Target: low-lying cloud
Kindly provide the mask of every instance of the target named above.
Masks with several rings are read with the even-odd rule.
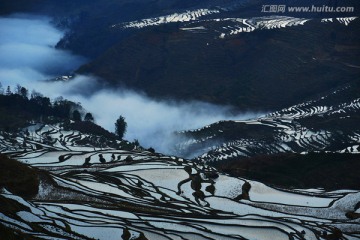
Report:
[[[59,41],[63,33],[52,26],[48,18],[26,18],[18,17],[0,18],[0,48],[1,52],[0,61],[0,80],[4,86],[19,84],[26,87],[30,90],[34,89],[53,99],[62,96],[75,102],[81,102],[83,107],[94,115],[96,123],[111,131],[114,131],[114,123],[120,115],[124,116],[128,124],[128,128],[125,138],[131,141],[137,138],[143,147],[154,147],[157,151],[172,154],[174,140],[171,135],[175,131],[193,129],[221,120],[238,119],[248,119],[260,114],[234,114],[231,107],[225,106],[219,106],[207,103],[193,101],[189,102],[167,101],[159,101],[149,98],[145,94],[123,89],[108,89],[102,88],[99,80],[92,76],[77,76],[69,82],[59,81],[55,82],[41,81],[70,72],[78,67],[85,60],[66,51],[55,49],[54,45]],[[24,39],[23,34],[29,36]]]
[[[44,80],[52,77],[70,72],[85,62],[85,58],[74,55],[67,51],[56,49],[55,46],[62,37],[64,33],[52,26],[49,18],[37,16],[21,15],[15,15],[10,17],[0,18],[0,80],[3,85],[8,85],[12,86],[15,82],[22,83],[31,82],[35,80]]]
[[[170,154],[174,154],[174,145],[176,141],[173,134],[176,131],[195,129],[221,120],[242,119],[248,119],[260,115],[260,113],[238,113],[234,114],[233,108],[229,106],[222,106],[196,101],[187,102],[183,101],[161,101],[155,100],[141,93],[129,90],[121,89],[102,89],[94,91],[100,85],[95,77],[87,76],[78,76],[68,82],[33,82],[31,86],[44,93],[50,93],[52,97],[62,96],[75,102],[80,102],[85,109],[93,114],[95,119],[96,123],[111,131],[115,130],[115,121],[121,115],[125,117],[128,127],[125,138],[130,141],[138,139],[141,145],[145,147],[154,147],[157,151]]]

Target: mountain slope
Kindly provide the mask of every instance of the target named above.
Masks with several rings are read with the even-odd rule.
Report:
[[[139,150],[124,150],[83,145],[78,141],[92,136],[75,131],[66,131],[58,125],[39,125],[28,128],[30,135],[19,132],[9,137],[2,131],[0,145],[4,154],[49,173],[40,177],[38,194],[33,198],[24,199],[3,189],[0,195],[1,208],[0,223],[7,229],[14,229],[24,235],[40,239],[54,238],[59,239],[130,239],[130,235],[136,239],[266,239],[270,236],[276,239],[330,239],[342,237],[344,239],[358,239],[359,226],[355,219],[358,211],[359,191],[353,190],[326,192],[319,190],[288,190],[272,188],[259,182],[228,176],[211,167],[174,157],[170,157]],[[48,144],[41,142],[45,135],[64,144]]]
[[[193,99],[222,104],[230,104],[242,109],[272,110],[285,107],[303,99],[342,85],[351,81],[359,76],[359,35],[354,33],[359,32],[360,21],[356,19],[347,26],[337,21],[332,23],[323,23],[321,19],[311,20],[303,25],[293,26],[283,17],[278,26],[289,24],[287,28],[257,30],[249,33],[238,31],[243,28],[252,31],[247,22],[243,25],[241,19],[229,19],[215,18],[215,20],[193,21],[181,23],[171,23],[140,29],[138,33],[125,39],[111,48],[96,60],[82,67],[80,73],[94,73],[117,87],[123,85],[128,87],[143,90],[151,96],[161,98]],[[251,19],[247,21],[255,26],[271,28],[277,26],[277,22]],[[130,23],[123,26],[138,26],[156,24],[164,19]],[[114,31],[130,31],[115,27]],[[166,21],[171,21],[175,16],[168,16]]]
[[[352,85],[348,85],[316,98],[266,115],[257,119],[241,121],[222,121],[205,127],[200,129],[178,133],[178,135],[183,137],[183,142],[179,143],[178,147],[179,151],[182,155],[200,155],[195,159],[206,162],[213,162],[227,160],[234,160],[257,155],[267,154],[274,154],[286,152],[295,152],[297,153],[315,151],[346,152],[355,153],[359,153],[360,137],[360,130],[358,125],[360,105],[359,100],[359,83],[355,81]]]
[[[312,152],[308,154],[302,154],[286,153],[267,155],[258,155],[253,157],[226,161],[215,162],[214,166],[218,169],[231,175],[264,182],[271,185],[289,188],[311,188],[318,187],[329,191],[337,189],[356,189],[360,188],[360,177],[357,170],[360,166],[360,154],[346,153],[326,153],[320,152],[318,153]]]

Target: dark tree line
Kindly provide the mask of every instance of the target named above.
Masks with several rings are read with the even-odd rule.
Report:
[[[82,116],[79,110],[74,110],[72,113],[72,120],[77,121],[82,121]],[[85,121],[90,122],[94,122],[94,118],[92,114],[88,112],[89,113],[86,113],[83,119]]]
[[[31,121],[50,122],[55,122],[67,120],[72,120],[75,122],[70,126],[89,132],[98,132],[104,135],[105,130],[97,128],[94,124],[94,118],[92,113],[87,112],[83,118],[82,114],[84,111],[80,103],[76,103],[63,98],[64,97],[59,97],[51,101],[51,99],[34,90],[29,95],[29,90],[19,85],[16,86],[12,93],[10,86],[8,86],[5,91],[0,81],[0,129],[14,130],[17,128],[25,126]],[[123,139],[127,129],[127,124],[123,116],[119,116],[115,123],[115,133],[119,139]],[[106,133],[106,137],[113,137],[110,133]],[[134,144],[139,145],[139,144],[136,140]]]
[[[10,86],[8,86],[5,91],[0,82],[0,128],[7,128],[11,129],[20,127],[31,121],[41,121],[48,122],[46,121],[68,120],[81,121],[82,118],[81,113],[83,110],[82,106],[78,103],[73,102],[63,98],[59,97],[51,101],[51,99],[33,90],[29,95],[29,90],[24,87],[17,85],[12,92]],[[91,113],[86,113],[84,119],[84,120],[93,122],[94,119]]]

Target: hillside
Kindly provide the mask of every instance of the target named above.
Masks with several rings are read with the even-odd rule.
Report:
[[[360,63],[358,62],[360,35],[354,33],[360,30],[360,20],[355,20],[347,26],[338,22],[330,23],[322,23],[320,19],[311,20],[302,25],[270,30],[260,30],[249,33],[239,33],[219,38],[224,27],[229,34],[237,29],[242,19],[234,21],[194,21],[194,23],[176,23],[145,28],[111,48],[94,61],[80,68],[79,73],[94,73],[114,85],[143,90],[151,96],[161,98],[192,99],[221,104],[229,104],[244,110],[274,110],[294,104],[300,99],[308,98],[350,82],[358,77]],[[125,31],[118,27],[113,31]],[[286,24],[287,20],[282,20],[280,24]],[[256,20],[250,18],[249,23]]]
[[[185,136],[200,137],[205,144],[211,139],[208,134],[218,133],[233,140],[240,136],[249,138],[245,149],[242,145],[244,156],[237,155],[238,149],[222,138],[224,146],[209,152],[193,161],[174,156],[167,156],[151,150],[146,150],[137,144],[121,140],[92,122],[69,120],[70,114],[63,118],[54,118],[51,111],[41,119],[49,122],[36,122],[36,115],[9,131],[5,127],[0,128],[0,161],[1,168],[0,187],[0,237],[8,239],[124,239],[152,240],[165,239],[266,239],[270,236],[275,239],[360,239],[358,222],[360,198],[358,169],[359,161],[356,147],[358,143],[357,117],[359,107],[357,99],[358,89],[354,84],[301,104],[269,114],[262,118],[246,121],[220,122],[199,130],[179,133]],[[290,142],[308,150],[321,146],[331,148],[340,153],[274,154],[286,149],[290,152]],[[15,101],[7,104],[20,112]],[[322,119],[323,125],[318,121],[306,121],[313,117]],[[16,98],[16,94],[4,95],[3,99]],[[261,144],[266,138],[273,147]],[[203,146],[195,141],[186,140],[196,146]],[[8,111],[9,115],[16,119],[14,112]],[[331,142],[333,132],[339,133]],[[23,97],[21,101],[28,102],[32,101]],[[333,121],[339,124],[325,124]],[[250,152],[251,148],[261,150]],[[344,118],[347,124],[341,124]],[[236,131],[244,133],[239,136]],[[268,155],[260,155],[263,151]],[[56,105],[50,104],[49,109]]]
[[[360,166],[360,155],[347,153],[312,153],[306,154],[282,153],[281,154],[263,155],[242,159],[241,161],[237,160],[224,161],[213,163],[220,170],[234,176],[247,178],[263,182],[273,185],[288,188],[321,188],[329,191],[339,189],[360,189],[360,177],[357,170]]]
[[[313,151],[348,153],[359,153],[359,137],[360,131],[358,123],[359,121],[359,83],[354,83],[342,87],[315,98],[298,104],[263,116],[256,119],[252,119],[241,121],[221,121],[202,128],[176,133],[182,140],[178,145],[179,154],[186,156],[195,156],[195,159],[209,163],[220,161],[234,160],[258,155],[284,153],[305,153]]]
[[[359,239],[359,228],[356,220],[359,216],[359,190],[344,190],[328,192],[320,189],[301,190],[274,188],[259,182],[244,178],[232,177],[204,164],[191,162],[180,158],[151,153],[140,149],[126,150],[121,148],[97,147],[90,144],[83,145],[80,140],[96,137],[92,135],[63,129],[59,124],[29,126],[29,137],[21,131],[10,136],[0,131],[0,142],[1,152],[48,174],[39,176],[38,192],[36,196],[25,199],[3,188],[0,195],[1,211],[0,220],[1,234],[11,239],[21,236],[36,239],[154,239],[266,239],[270,236],[276,239]],[[44,138],[54,139],[51,143],[42,142]]]

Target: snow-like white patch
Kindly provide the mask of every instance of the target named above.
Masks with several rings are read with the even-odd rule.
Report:
[[[223,175],[220,175],[215,181],[215,195],[218,196],[226,197],[230,198],[234,198],[238,196],[242,193],[242,186],[244,182],[244,181],[239,179]]]
[[[180,30],[187,31],[201,30],[205,30],[207,29],[203,26],[199,26],[197,27],[186,27],[180,28]]]
[[[322,20],[321,18],[321,22],[333,22],[333,18],[323,18]]]
[[[290,17],[286,16],[268,16],[264,17],[244,18],[228,18],[216,19],[204,20],[202,21],[224,22],[224,23],[228,22],[232,23],[230,25],[218,30],[220,34],[219,38],[224,38],[230,35],[234,35],[245,32],[252,32],[256,30],[267,29],[272,29],[290,27],[294,26],[303,25],[308,21],[310,21],[310,19]]]
[[[347,26],[353,21],[359,17],[344,17],[342,18],[336,18],[338,22],[344,24],[346,26]]]
[[[187,172],[182,169],[163,169],[165,170],[157,169],[147,169],[149,170],[144,170],[134,171],[130,172],[130,174],[138,176],[144,179],[149,182],[153,183],[156,186],[174,190],[177,190],[177,186],[179,182],[188,178],[189,176]]]
[[[51,221],[42,219],[38,216],[26,211],[20,211],[16,213],[19,217],[25,221],[30,222],[51,222]]]
[[[146,164],[142,165],[138,164],[135,164],[131,165],[123,165],[106,169],[103,171],[110,172],[129,172],[142,170],[159,169],[165,169],[162,171],[166,171],[166,169],[173,169],[174,167],[173,167],[166,165],[156,165]],[[183,167],[175,167],[176,168],[174,169],[181,168]]]
[[[12,226],[14,225],[31,231],[33,229],[30,226],[25,223],[9,217],[5,215],[2,213],[0,213],[0,222],[7,223],[11,225]]]
[[[114,186],[111,186],[107,184],[103,183],[89,181],[81,180],[77,180],[77,181],[79,184],[91,189],[97,191],[105,193],[113,194],[126,198],[133,198],[133,196],[124,192],[124,191]]]
[[[106,240],[117,240],[122,239],[121,235],[122,237],[123,232],[122,228],[111,227],[93,226],[80,226],[73,224],[71,224],[71,229],[76,232],[93,239]]]
[[[219,13],[219,10],[202,9],[198,9],[198,10],[191,11],[187,11],[182,13],[176,13],[164,16],[154,18],[144,19],[123,24],[117,24],[110,26],[112,27],[116,27],[120,25],[121,26],[125,28],[141,28],[169,23],[182,22],[187,22],[196,20],[203,16]]]
[[[258,182],[250,181],[251,187],[249,195],[251,201],[261,202],[276,203],[281,204],[292,205],[312,207],[327,207],[336,199],[332,198],[323,198],[287,192],[277,190],[269,187],[264,184]]]

